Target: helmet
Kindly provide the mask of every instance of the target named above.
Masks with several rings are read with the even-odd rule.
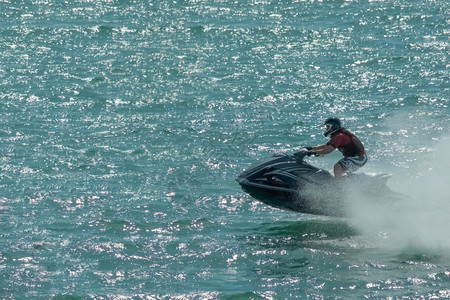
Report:
[[[324,123],[324,124],[326,127],[326,128],[323,134],[326,137],[331,134],[337,131],[342,130],[344,129],[341,122],[338,118],[334,117],[330,117],[329,119],[328,117]]]

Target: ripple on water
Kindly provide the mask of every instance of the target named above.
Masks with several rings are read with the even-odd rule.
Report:
[[[131,1],[88,2],[76,0],[69,3],[12,1],[0,13],[0,48],[2,52],[0,104],[0,152],[14,155],[0,158],[0,239],[0,294],[5,298],[23,297],[42,298],[66,296],[94,298],[178,298],[199,299],[365,297],[448,297],[448,263],[442,255],[404,254],[383,249],[342,220],[306,216],[272,209],[243,194],[233,178],[256,159],[301,146],[323,143],[321,121],[328,115],[340,115],[350,129],[362,136],[371,158],[365,170],[410,170],[416,176],[414,162],[426,159],[446,131],[448,118],[447,24],[444,3],[394,1],[388,6],[382,1],[365,3],[273,1],[244,2],[196,1],[153,2]],[[334,158],[312,161],[329,169]],[[381,231],[380,238],[389,239],[389,234]]]

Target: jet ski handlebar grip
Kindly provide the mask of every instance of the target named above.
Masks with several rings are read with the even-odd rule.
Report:
[[[305,154],[308,156],[316,155],[318,153],[315,151],[309,151]]]

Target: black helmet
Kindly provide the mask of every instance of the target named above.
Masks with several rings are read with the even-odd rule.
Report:
[[[342,130],[344,129],[341,122],[338,118],[334,117],[330,117],[329,119],[328,117],[324,123],[324,124],[326,127],[326,128],[323,134],[326,137],[331,134],[332,134],[337,131]]]

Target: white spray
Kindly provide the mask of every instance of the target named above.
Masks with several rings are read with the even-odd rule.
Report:
[[[450,251],[450,155],[448,155],[450,147],[450,138],[445,138],[433,149],[430,161],[419,161],[416,166],[410,166],[409,172],[417,170],[416,174],[422,174],[414,179],[408,178],[396,178],[395,174],[391,180],[394,184],[392,189],[406,194],[406,198],[388,203],[373,202],[365,196],[354,192],[348,199],[348,208],[350,212],[350,221],[361,233],[378,247],[384,247],[394,250],[435,255],[443,255],[447,256]],[[389,202],[390,198],[385,200]]]

